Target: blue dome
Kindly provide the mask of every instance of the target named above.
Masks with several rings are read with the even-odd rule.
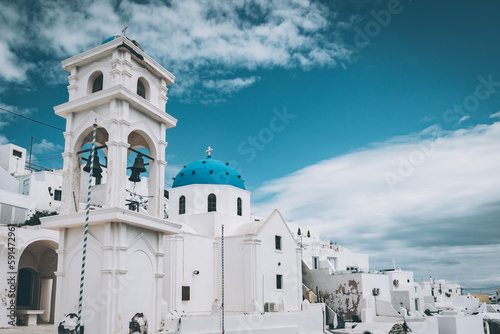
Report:
[[[196,161],[183,168],[175,177],[172,188],[194,184],[207,184],[230,185],[245,190],[244,182],[238,172],[221,161],[215,160],[208,156],[206,159]]]
[[[112,36],[103,41],[101,45],[105,44],[106,43],[110,42],[117,38],[122,37],[119,35],[115,35],[117,36]],[[139,48],[144,51],[138,42],[127,37],[128,41],[129,40],[135,45]]]
[[[116,38],[121,37],[119,36],[112,36],[108,38],[101,43],[104,44],[114,40]]]

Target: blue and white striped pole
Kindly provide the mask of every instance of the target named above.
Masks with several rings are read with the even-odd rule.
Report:
[[[90,158],[90,166],[91,166],[89,175],[88,192],[87,202],[86,209],[86,214],[84,234],[84,238],[82,258],[81,276],[79,298],[78,317],[76,330],[78,334],[80,334],[81,321],[82,305],[83,298],[84,278],[85,271],[86,251],[87,246],[88,226],[90,207],[91,187],[92,183],[94,160],[94,154],[98,154],[95,151],[96,131],[97,125],[97,118],[95,123],[93,125],[93,131],[92,144]]]
[[[226,333],[225,332],[225,316],[224,311],[225,307],[224,302],[224,274],[224,226],[222,223],[221,240],[221,256],[222,282],[222,301],[221,305],[222,325],[222,334]]]

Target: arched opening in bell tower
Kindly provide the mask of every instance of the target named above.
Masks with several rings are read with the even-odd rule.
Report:
[[[149,100],[149,92],[150,90],[148,81],[145,78],[141,77],[137,80],[137,94],[143,98],[147,100]]]
[[[157,161],[158,153],[155,144],[147,134],[140,130],[134,130],[128,136],[128,143],[129,145],[127,161],[127,190],[126,204],[130,210],[146,213],[150,213],[150,207],[153,201],[157,201],[155,189],[159,187],[163,190],[164,186],[158,184],[157,165]],[[166,200],[163,198],[162,203]]]
[[[90,75],[88,83],[88,93],[94,93],[103,90],[103,86],[104,78],[103,74],[101,71],[97,71]]]
[[[76,190],[78,190],[80,207],[84,207],[88,197],[90,171],[92,171],[91,190],[92,195],[90,205],[94,208],[105,206],[106,198],[106,186],[108,173],[107,172],[108,161],[107,157],[108,153],[106,143],[109,139],[109,135],[105,128],[101,127],[96,128],[95,148],[92,152],[93,127],[89,127],[82,135],[79,141],[76,145],[76,151],[81,153],[78,154],[79,164],[79,181],[78,183],[79,189],[74,189],[76,199]],[[94,164],[91,166],[91,159],[93,155]]]

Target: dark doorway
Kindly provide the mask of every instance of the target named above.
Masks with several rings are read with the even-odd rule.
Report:
[[[17,299],[17,303],[16,305],[18,309],[27,308],[32,309],[36,301],[34,297],[36,294],[37,279],[37,275],[35,271],[31,269],[27,268],[23,268],[19,270],[18,282]]]

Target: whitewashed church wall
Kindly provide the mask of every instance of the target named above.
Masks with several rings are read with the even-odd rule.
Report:
[[[278,303],[283,310],[288,311],[299,310],[301,300],[297,291],[302,291],[301,273],[301,269],[297,264],[297,250],[298,246],[280,215],[276,213],[257,236],[262,240],[259,257],[263,260],[259,266],[264,276],[264,302],[273,302]],[[275,236],[281,236],[281,250],[276,250],[275,240]],[[277,289],[277,275],[282,275],[282,289]]]
[[[218,255],[214,246],[214,239],[190,234],[184,234],[183,252],[184,256],[184,262],[182,270],[182,282],[179,282],[177,289],[181,290],[183,285],[190,288],[190,299],[186,301],[181,301],[182,309],[178,311],[189,313],[204,312],[211,312],[212,304],[217,297],[215,292],[217,292],[215,283]],[[165,268],[165,271],[171,270],[174,268]]]
[[[172,189],[170,191],[170,209],[169,216],[173,219],[185,219],[186,216],[194,214],[206,213],[208,209],[208,195],[212,193],[216,195],[217,201],[217,212],[226,214],[231,216],[238,217],[236,214],[236,205],[238,197],[242,199],[243,210],[241,218],[250,219],[250,192],[232,186],[222,185],[189,185]],[[186,213],[179,216],[179,198],[184,195],[186,199]]]
[[[224,244],[225,276],[224,284],[225,290],[225,304],[227,312],[245,312],[245,308],[247,301],[245,297],[245,266],[250,265],[245,262],[242,238],[240,237],[231,238],[227,237]]]
[[[89,84],[92,88],[92,83],[89,83],[89,77],[97,71],[101,71],[103,74],[103,89],[109,88],[111,83],[111,77],[109,72],[111,71],[111,65],[109,62],[111,59],[111,55],[109,55],[100,59],[98,62],[88,64],[78,67],[76,71],[76,82],[77,89],[72,89],[70,96],[69,101],[73,101],[86,96],[89,95]]]

